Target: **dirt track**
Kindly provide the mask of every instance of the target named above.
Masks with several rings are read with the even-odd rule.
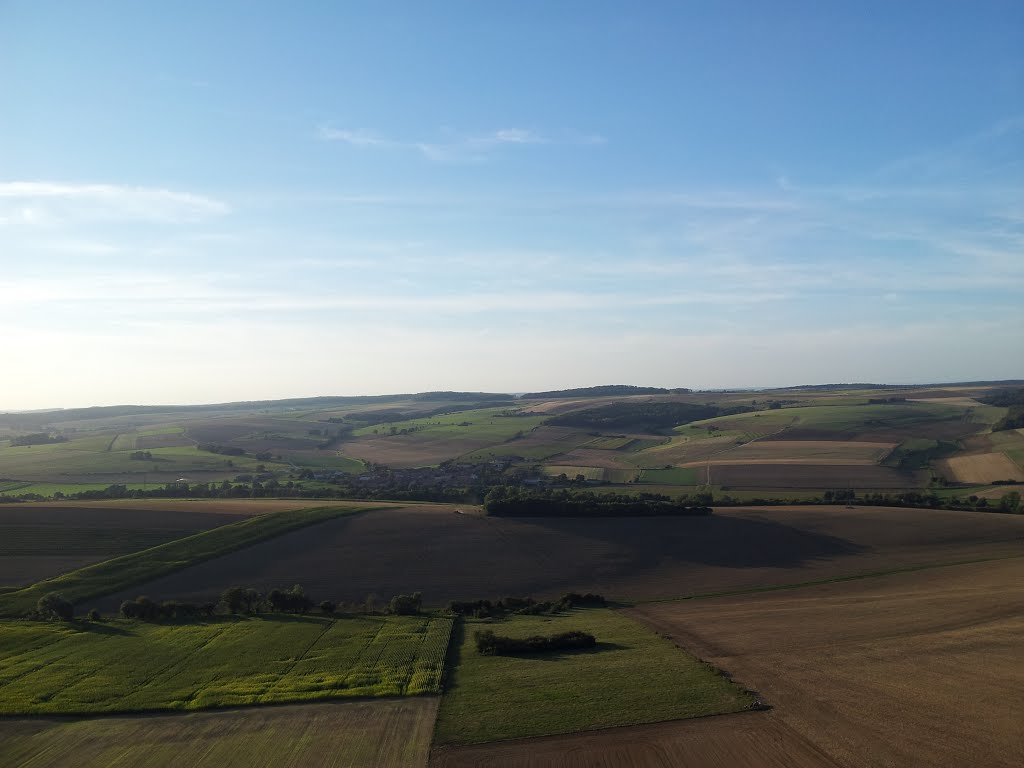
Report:
[[[710,517],[617,519],[499,519],[453,513],[453,508],[425,507],[370,511],[294,532],[106,598],[101,609],[116,610],[121,600],[145,593],[154,598],[206,601],[233,584],[268,589],[300,583],[316,598],[361,603],[369,593],[384,599],[402,592],[421,591],[428,605],[444,605],[451,599],[498,598],[510,595],[556,596],[570,590],[599,592],[620,599],[668,598],[747,587],[791,583],[911,565],[945,563],[1020,552],[1024,544],[1024,516],[884,508],[806,507],[720,509]]]

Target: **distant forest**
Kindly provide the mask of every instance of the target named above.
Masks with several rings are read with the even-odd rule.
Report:
[[[626,385],[603,385],[589,387],[541,392],[525,393],[520,395],[520,399],[553,399],[583,397],[646,395],[686,394],[693,391],[685,388],[668,389],[655,387],[645,387]]]
[[[627,401],[598,406],[568,413],[550,418],[547,423],[552,425],[574,427],[600,431],[633,430],[652,432],[659,432],[695,421],[754,410],[748,406],[738,406],[727,408],[704,404],[669,402],[631,402]]]

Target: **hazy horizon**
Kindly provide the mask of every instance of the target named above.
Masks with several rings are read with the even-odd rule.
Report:
[[[0,409],[21,410],[118,404],[192,404],[344,394],[436,391],[541,391],[607,382],[700,389],[748,388],[849,381],[905,383],[1024,379],[1020,352],[1024,335],[1024,5],[990,0],[976,3],[655,3],[646,6],[524,3],[508,9],[467,2],[288,7],[267,3],[77,5],[10,1],[0,11],[0,188],[0,318],[5,376]]]

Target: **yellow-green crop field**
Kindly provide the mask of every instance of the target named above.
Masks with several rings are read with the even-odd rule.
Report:
[[[155,710],[180,710],[351,697],[438,693],[453,620],[446,617],[357,616],[340,618],[273,615],[269,617],[219,619],[201,623],[167,625],[118,620],[100,623],[64,624],[17,621],[0,623],[0,714],[69,714]]]

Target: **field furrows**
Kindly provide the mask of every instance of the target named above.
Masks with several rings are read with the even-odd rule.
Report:
[[[971,564],[759,595],[746,595],[695,602],[641,606],[627,611],[757,690],[774,708],[772,714],[840,766],[1017,766],[1024,760],[1019,691],[1024,687],[1024,668],[1018,662],[1024,652],[1024,619],[1015,607],[1024,597],[1024,556],[995,562]],[[777,759],[787,754],[785,741],[767,753]]]
[[[113,765],[144,765],[159,768],[187,765],[199,768],[276,768],[283,765],[318,768],[421,768],[426,765],[438,700],[434,696],[250,708],[212,712],[76,719],[0,718],[0,764],[49,768],[106,768]]]
[[[411,617],[326,619],[281,617],[168,626],[121,622],[74,628],[16,622],[6,624],[0,639],[0,714],[109,712],[196,708],[342,697],[437,693],[452,620],[445,618]]]

